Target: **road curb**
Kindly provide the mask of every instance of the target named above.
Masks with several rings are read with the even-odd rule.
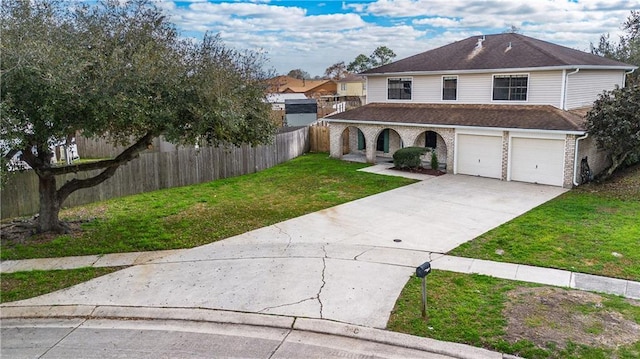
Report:
[[[463,344],[442,341],[379,329],[359,326],[336,322],[318,319],[298,318],[294,324],[294,329],[299,330],[341,336],[396,346],[411,349],[415,349],[454,357],[462,359],[503,359],[503,354]]]
[[[0,310],[0,319],[83,319],[90,320],[94,319],[129,320],[173,320],[191,322],[229,324],[276,328],[338,336],[439,354],[461,359],[491,359],[518,358],[513,356],[503,356],[503,354],[463,344],[442,341],[393,332],[382,329],[371,328],[327,320],[241,312],[214,309],[192,308],[174,308],[106,306],[72,305],[48,306],[21,306],[1,305]]]

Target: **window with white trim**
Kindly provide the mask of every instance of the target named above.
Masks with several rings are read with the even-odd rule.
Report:
[[[412,100],[412,78],[388,78],[388,99],[392,100]]]
[[[341,87],[341,91],[346,91],[347,89],[347,85],[346,83],[342,83],[340,85]]]
[[[457,100],[457,76],[443,76],[442,85],[442,100]]]
[[[528,75],[524,75],[494,75],[493,80],[493,100],[502,101],[500,100],[513,101],[527,101],[528,79]]]

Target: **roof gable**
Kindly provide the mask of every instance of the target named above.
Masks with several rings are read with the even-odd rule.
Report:
[[[606,58],[515,33],[498,34],[472,37],[400,60],[380,67],[368,70],[361,73],[367,75],[372,74],[414,72],[452,71],[552,67],[576,67],[583,66],[609,68],[632,69],[637,67]]]

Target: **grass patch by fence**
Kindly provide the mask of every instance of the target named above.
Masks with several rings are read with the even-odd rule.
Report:
[[[530,211],[519,217],[464,244],[450,252],[452,255],[557,268],[580,272],[640,281],[640,166],[636,166],[609,182],[602,184],[591,184],[571,191]]]
[[[61,217],[67,220],[92,220],[82,225],[83,231],[69,235],[63,235],[52,238],[37,236],[24,243],[2,243],[1,259],[21,259],[184,248],[198,246],[360,198],[416,182],[406,178],[376,175],[356,170],[368,166],[329,158],[326,153],[304,155],[288,162],[257,173],[194,185],[144,193],[91,204],[63,211]]]

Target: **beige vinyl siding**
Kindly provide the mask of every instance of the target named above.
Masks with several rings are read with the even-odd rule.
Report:
[[[442,101],[442,74],[432,75],[412,76],[412,100],[387,100],[387,76],[372,76],[368,78],[368,103],[381,102],[433,103],[485,104],[517,104],[540,105],[550,105],[560,108],[562,107],[562,84],[563,80],[562,71],[546,71],[519,73],[528,75],[527,101],[492,101],[492,94],[493,76],[501,74],[511,74],[511,72],[495,72],[479,74],[463,74],[457,75],[457,101]]]
[[[488,73],[489,74],[464,74],[459,76],[457,85],[458,89],[458,98],[457,103],[466,104],[486,104],[491,103],[492,79],[492,74]]]
[[[536,105],[551,105],[560,108],[562,107],[561,101],[562,97],[562,84],[563,78],[561,69],[558,71],[552,71],[530,72],[527,97],[528,99],[527,104]]]
[[[413,80],[413,102],[422,103],[431,103],[440,102],[441,98],[441,76],[414,76]]]
[[[600,93],[604,90],[611,90],[615,88],[615,85],[622,86],[624,78],[624,71],[618,70],[580,70],[579,72],[568,76],[567,81],[567,86],[566,109],[573,109],[592,105]]]
[[[387,102],[387,77],[369,76],[367,84],[367,103],[374,103]]]

